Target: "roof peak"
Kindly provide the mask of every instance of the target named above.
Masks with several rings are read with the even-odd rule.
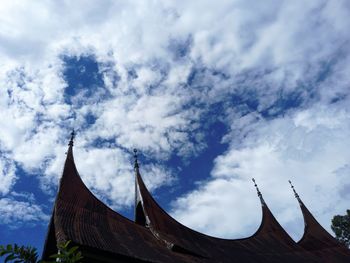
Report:
[[[74,131],[74,127],[71,133],[71,137],[68,145],[72,147],[74,145],[74,141],[76,134],[75,129]]]
[[[257,191],[257,194],[260,200],[262,206],[265,206],[266,204],[263,198],[262,194],[259,189],[257,184],[256,183],[255,179],[253,177],[252,180]]]
[[[288,180],[289,184],[290,184],[291,188],[293,191],[295,197],[299,203],[301,205],[302,205],[302,201],[301,201],[300,197],[296,191],[294,186],[291,181],[292,180]]]
[[[138,171],[139,168],[138,157],[137,151],[138,152],[136,148],[133,149],[134,155],[133,153],[134,161],[134,167],[135,171]]]

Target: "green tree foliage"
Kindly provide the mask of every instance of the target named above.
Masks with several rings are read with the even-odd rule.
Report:
[[[58,247],[59,253],[51,256],[49,257],[55,259],[55,263],[57,259],[59,261],[57,262],[74,263],[78,262],[83,258],[80,251],[78,251],[79,247],[77,246],[69,247],[70,241],[67,242],[62,244],[59,244]]]
[[[346,210],[346,215],[337,215],[333,217],[331,227],[336,236],[336,239],[342,243],[343,243],[348,247],[350,248],[350,210]]]
[[[58,244],[59,253],[49,256],[54,260],[49,262],[43,261],[38,260],[38,256],[37,249],[30,246],[18,246],[17,244],[4,246],[0,245],[0,257],[5,257],[4,263],[12,262],[15,263],[53,263],[57,262],[72,263],[78,263],[83,258],[78,246],[70,246],[70,241],[66,242],[67,243]]]
[[[10,244],[6,246],[0,246],[0,257],[5,256],[6,256],[5,259],[4,263],[10,262],[12,261],[15,263],[23,262],[24,263],[37,263],[38,256],[37,249],[30,246],[19,246],[16,244],[12,245]]]

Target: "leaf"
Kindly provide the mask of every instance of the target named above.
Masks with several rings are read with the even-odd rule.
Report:
[[[336,239],[340,242],[343,243],[349,247],[350,247],[350,210],[346,210],[346,215],[337,215],[333,217],[332,222],[331,228],[335,234],[336,235]]]
[[[72,254],[78,249],[80,248],[77,246],[72,247],[70,250],[69,248],[68,254]]]
[[[13,254],[9,254],[11,255],[8,255],[5,259],[4,263],[10,262],[9,261],[17,258],[18,257]]]
[[[51,257],[49,258],[58,258],[59,256],[59,254],[54,254],[49,256]]]

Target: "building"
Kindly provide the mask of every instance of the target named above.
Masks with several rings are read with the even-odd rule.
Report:
[[[207,262],[267,262],[271,263],[306,262],[350,262],[350,250],[336,241],[316,220],[306,207],[292,186],[296,198],[300,205],[305,220],[305,233],[299,242],[294,241],[276,220],[264,200],[262,195],[254,181],[261,202],[262,212],[262,220],[259,228],[253,236],[247,238],[230,240],[212,237],[193,230],[176,221],[159,206],[147,189],[142,179],[138,162],[135,157],[135,188],[136,192],[135,209],[135,221],[131,221],[112,210],[94,196],[85,185],[79,175],[74,162],[73,151],[74,131],[69,146],[63,172],[49,225],[42,258],[46,261],[51,254],[57,253],[57,244],[71,240],[74,245],[78,245],[84,256],[83,262],[92,262],[96,263],[109,262]]]

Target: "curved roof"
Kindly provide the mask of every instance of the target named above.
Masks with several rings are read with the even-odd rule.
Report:
[[[113,262],[117,258],[121,258],[127,262],[240,262],[329,262],[324,260],[323,255],[318,255],[319,249],[310,252],[305,245],[312,235],[306,230],[306,237],[298,244],[292,240],[275,218],[261,196],[262,204],[262,219],[260,227],[255,234],[248,238],[232,240],[212,237],[193,230],[179,223],[161,208],[151,195],[144,183],[140,174],[137,161],[135,167],[136,179],[136,222],[131,221],[108,207],[91,193],[80,178],[74,162],[73,151],[73,143],[71,139],[50,223],[43,254],[45,260],[54,251],[57,243],[64,242],[70,240],[81,247],[84,256],[96,253],[106,260],[101,262]],[[348,262],[350,256],[338,257],[334,253],[330,253],[333,262]],[[308,222],[310,231],[314,233],[314,226]]]
[[[142,204],[147,223],[150,229],[171,244],[175,249],[180,249],[209,258],[238,258],[246,260],[249,258],[256,260],[263,260],[261,262],[276,262],[283,260],[286,262],[315,262],[312,255],[297,245],[290,237],[277,221],[266,204],[262,205],[262,219],[260,227],[254,235],[248,238],[232,240],[213,237],[197,232],[183,225],[174,219],[161,208],[153,198],[147,189],[137,167],[136,172],[136,178],[138,198]]]
[[[322,227],[312,214],[304,204],[291,182],[290,183],[295,196],[300,206],[304,221],[304,233],[302,237],[298,242],[299,245],[306,250],[311,251],[316,254],[330,260],[335,257],[342,258],[345,260],[349,260],[350,252],[345,246],[341,244],[330,234]]]
[[[162,243],[155,239],[152,233],[146,228],[136,224],[112,210],[99,200],[90,192],[81,179],[79,175],[74,162],[72,145],[70,145],[65,163],[62,177],[60,181],[59,190],[57,195],[51,220],[53,225],[49,230],[48,238],[44,248],[43,258],[47,258],[49,253],[45,247],[53,247],[49,243],[54,241],[61,243],[70,240],[76,244],[88,248],[95,249],[118,256],[123,256],[150,262],[187,262],[181,255],[173,255]],[[55,232],[50,234],[50,229]]]

